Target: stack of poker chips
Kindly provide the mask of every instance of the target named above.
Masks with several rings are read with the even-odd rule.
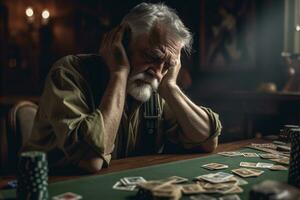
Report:
[[[279,137],[280,140],[286,142],[290,142],[290,137],[292,136],[290,136],[294,129],[299,129],[300,127],[300,126],[296,125],[284,125],[284,128],[280,130]]]
[[[299,188],[300,188],[300,129],[292,129],[290,136],[291,142],[290,162],[288,179],[288,183]]]
[[[17,187],[17,199],[22,200],[28,199],[33,200],[47,200],[49,196],[47,187],[48,185],[48,164],[45,153],[36,151],[30,151],[28,152],[21,153],[18,164],[17,173],[18,186]]]

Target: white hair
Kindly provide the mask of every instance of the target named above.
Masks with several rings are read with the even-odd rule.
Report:
[[[162,3],[153,4],[151,3],[141,3],[134,7],[122,20],[122,24],[129,24],[132,31],[132,37],[136,37],[138,35],[142,33],[149,33],[156,23],[161,23],[165,26],[169,33],[171,33],[173,37],[183,43],[183,49],[188,53],[190,53],[192,48],[192,35],[188,29],[183,23],[176,13],[176,11]]]

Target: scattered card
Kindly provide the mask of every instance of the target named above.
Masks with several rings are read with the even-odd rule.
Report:
[[[228,165],[226,165],[218,163],[210,163],[208,164],[202,165],[202,167],[210,170],[224,169],[228,168]]]
[[[274,170],[279,170],[277,171],[282,170],[288,170],[288,168],[284,166],[280,165],[274,165],[269,169]]]
[[[135,185],[124,185],[122,182],[118,181],[118,183],[117,181],[113,187],[113,189],[120,190],[130,191],[134,191],[136,187]]]
[[[271,161],[277,162],[283,164],[289,165],[289,158],[285,157],[285,158],[271,159]]]
[[[233,175],[228,173],[222,172],[217,172],[219,173],[215,173],[203,175],[197,177],[197,179],[201,179],[205,180],[209,182],[216,183],[220,183],[225,182],[232,177],[233,177]]]
[[[125,185],[135,185],[139,183],[146,182],[146,181],[143,177],[139,176],[137,177],[125,177],[119,180]]]
[[[244,155],[242,153],[238,152],[231,151],[229,152],[220,152],[217,154],[230,157],[239,156]]]
[[[257,168],[270,168],[275,164],[269,163],[268,163],[258,162],[257,164]]]
[[[263,154],[259,154],[260,157],[264,159],[274,159],[279,158],[279,155],[277,154],[273,154],[265,153]]]
[[[242,153],[244,157],[259,157],[258,154],[254,153]]]
[[[183,184],[185,185],[181,185],[182,189],[182,192],[185,194],[196,194],[206,191],[198,184]]]
[[[249,162],[240,162],[240,166],[245,167],[249,167],[256,168],[257,167],[257,163]]]
[[[264,171],[257,170],[244,168],[237,168],[239,169],[230,170],[234,173],[240,176],[245,177],[253,177],[260,176]]]

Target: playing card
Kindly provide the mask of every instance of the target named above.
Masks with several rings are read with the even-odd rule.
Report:
[[[230,157],[238,156],[241,156],[243,154],[239,152],[230,151],[232,152],[220,152],[217,154]]]
[[[280,165],[274,165],[269,169],[274,170],[288,170],[288,168],[284,166]]]
[[[256,176],[258,176],[264,173],[264,171],[255,169],[247,169],[253,172]]]
[[[260,157],[255,153],[242,153],[244,157]]]
[[[182,189],[182,192],[185,194],[195,194],[200,193],[206,191],[198,184],[183,184],[185,185],[181,185]]]
[[[257,163],[249,162],[240,162],[240,166],[245,167],[249,167],[256,168],[257,167]]]
[[[119,180],[125,185],[135,185],[142,182],[146,182],[146,180],[142,177],[138,176],[140,177],[125,177]]]
[[[55,200],[77,200],[82,199],[82,196],[79,195],[72,192],[68,192],[61,194],[53,197],[52,199]]]
[[[220,189],[227,188],[231,188],[237,185],[237,182],[227,182],[225,183],[205,183],[205,186],[204,184],[203,188],[208,189]]]
[[[234,173],[240,176],[245,177],[249,177],[258,176],[262,174],[263,172],[263,171],[251,169],[243,168],[237,168],[239,169],[230,170]]]
[[[113,189],[120,190],[131,191],[135,190],[136,186],[134,185],[124,185],[122,182],[118,181],[118,183],[117,181],[113,187]]]
[[[237,185],[245,185],[249,183],[245,180],[239,177],[235,176],[232,178],[235,178],[237,181]]]
[[[271,161],[277,162],[283,164],[289,165],[289,158],[285,157],[285,158],[271,159]]]
[[[172,181],[173,184],[182,183],[189,181],[188,180],[188,179],[183,177],[177,176],[172,176],[165,179],[167,181]]]
[[[223,169],[228,168],[228,165],[226,165],[218,163],[207,163],[209,164],[202,165],[202,167],[207,169],[212,170]]]
[[[269,163],[268,163],[258,162],[257,164],[257,168],[270,168],[275,164]]]
[[[209,182],[216,183],[220,183],[228,181],[228,179],[229,179],[234,176],[231,174],[230,174],[223,172],[217,172],[219,173],[214,173],[198,176],[197,179],[201,179],[205,180]]]
[[[279,155],[277,154],[259,154],[260,157],[264,159],[275,159],[279,157]]]
[[[227,190],[221,191],[220,192],[220,193],[225,194],[231,194],[242,193],[243,191],[243,189],[241,187],[237,186],[234,187]]]

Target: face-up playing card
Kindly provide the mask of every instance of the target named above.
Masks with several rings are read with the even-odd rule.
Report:
[[[245,167],[249,167],[256,168],[257,167],[257,163],[249,162],[240,162],[240,166]]]
[[[279,158],[279,155],[277,154],[259,154],[261,158],[266,159],[274,159]]]
[[[67,192],[62,194],[61,194],[57,196],[55,196],[51,199],[56,200],[77,200],[82,199],[82,196],[79,195],[71,192]]]
[[[226,165],[218,163],[209,163],[204,165],[201,167],[211,170],[223,169],[228,168],[228,165]]]
[[[214,173],[210,174],[202,175],[198,177],[197,178],[197,179],[201,179],[205,180],[209,182],[216,183],[220,183],[225,182],[232,177],[234,176],[231,174],[230,174],[223,172],[217,172],[219,173]]]
[[[269,163],[268,163],[258,162],[257,164],[257,168],[270,168],[275,164]]]
[[[139,183],[146,182],[146,180],[142,177],[138,176],[140,177],[125,177],[119,180],[125,185],[135,185]]]
[[[234,173],[240,176],[245,177],[250,177],[257,176],[261,175],[264,171],[252,169],[242,168],[237,168],[239,169],[230,170]]]
[[[118,181],[118,183],[117,181],[113,187],[113,189],[120,190],[131,191],[135,190],[136,186],[134,185],[125,185],[121,183],[123,182]]]
[[[243,156],[246,157],[260,157],[255,153],[243,153]]]
[[[182,187],[182,192],[185,194],[195,194],[200,193],[206,191],[198,184],[184,184],[186,185],[181,185]]]
[[[230,157],[238,156],[241,156],[243,154],[239,152],[230,151],[232,152],[220,152],[217,154]]]
[[[288,168],[284,166],[280,165],[274,165],[269,169],[274,170],[288,170]]]
[[[285,158],[271,159],[271,161],[278,162],[279,163],[288,165],[289,163],[289,158],[285,157],[287,158]]]

